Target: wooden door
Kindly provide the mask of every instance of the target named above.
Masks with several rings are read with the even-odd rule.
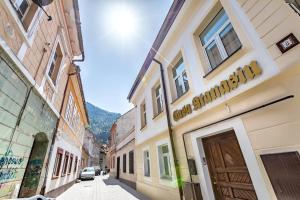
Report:
[[[285,152],[287,153],[282,153],[262,155],[261,156],[263,162],[278,200],[300,200],[300,157],[298,152]]]
[[[228,132],[203,139],[203,144],[207,162],[212,183],[216,199],[219,200],[256,200],[257,198],[251,179],[240,148],[239,144],[233,130]]]

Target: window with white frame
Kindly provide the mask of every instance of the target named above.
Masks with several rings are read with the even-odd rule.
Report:
[[[285,2],[289,4],[296,13],[298,13],[299,16],[300,14],[300,0],[285,0]]]
[[[147,116],[146,109],[146,105],[145,101],[141,104],[140,108],[141,116],[141,126],[142,128],[146,126],[147,124]]]
[[[181,58],[177,63],[173,69],[172,68],[173,78],[175,83],[176,91],[176,97],[178,98],[182,96],[184,94],[189,90],[189,85],[187,76],[183,60],[183,58]]]
[[[208,61],[209,61],[211,70],[215,68],[220,65],[223,61],[232,55],[241,48],[242,45],[224,9],[221,9],[215,17],[200,35],[200,39],[206,54]]]
[[[22,23],[26,31],[28,29],[33,19],[35,14],[38,9],[38,6],[31,1],[33,0],[10,0],[10,2],[14,8],[16,12],[18,17]]]
[[[172,177],[171,167],[170,156],[168,144],[164,144],[159,146],[158,147],[159,164],[160,172],[160,178],[165,179],[171,179]]]
[[[65,117],[67,121],[70,121],[72,116],[74,104],[74,99],[71,93],[70,92],[68,102],[65,114]]]
[[[144,167],[144,176],[149,177],[150,177],[150,157],[149,150],[144,150],[146,151],[143,151]]]
[[[51,79],[54,85],[56,85],[57,80],[62,60],[62,53],[59,43],[58,44],[55,51],[51,61],[50,68],[48,74],[48,75]]]
[[[158,85],[154,88],[153,94],[154,92],[154,115],[156,116],[162,112],[163,110],[163,106],[162,91],[160,84]]]

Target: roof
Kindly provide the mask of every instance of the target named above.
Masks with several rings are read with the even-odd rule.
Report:
[[[148,53],[146,58],[137,76],[129,93],[127,98],[129,101],[132,97],[139,84],[143,78],[149,67],[152,62],[152,61],[164,40],[167,35],[167,34],[175,20],[183,5],[185,1],[186,0],[174,0],[174,1],[166,17],[152,46]]]

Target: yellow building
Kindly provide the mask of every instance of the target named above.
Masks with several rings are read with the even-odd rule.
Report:
[[[145,194],[152,199],[226,199],[285,199],[300,199],[299,181],[300,165],[300,138],[298,132],[300,125],[300,92],[298,88],[300,84],[300,16],[300,1],[268,0],[259,1],[245,0],[230,1],[224,0],[193,0],[189,1],[174,1],[172,6],[129,94],[128,99],[137,107],[136,126],[137,190]]]

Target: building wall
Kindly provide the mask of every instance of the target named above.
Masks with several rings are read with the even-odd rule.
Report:
[[[249,0],[233,1],[186,1],[163,43],[156,58],[162,62],[164,69],[167,88],[167,97],[169,101],[171,114],[175,111],[182,109],[186,104],[191,104],[194,97],[208,90],[229,77],[238,67],[242,67],[255,60],[262,69],[262,75],[240,86],[229,93],[207,104],[198,110],[177,121],[172,118],[176,153],[179,161],[180,171],[183,181],[190,182],[200,182],[202,193],[204,199],[214,199],[212,188],[207,168],[201,160],[201,150],[202,146],[201,138],[223,132],[229,129],[234,129],[243,153],[258,199],[277,199],[259,155],[272,152],[299,151],[300,139],[296,136],[299,119],[297,115],[299,106],[297,86],[298,85],[300,60],[299,56],[300,50],[299,45],[282,54],[275,44],[291,32],[300,40],[300,17],[283,1],[253,1]],[[152,63],[133,95],[131,100],[137,108],[136,121],[136,131],[137,159],[142,159],[141,152],[146,145],[151,147],[157,142],[156,138],[168,129],[164,112],[160,117],[152,119],[153,111],[153,101],[151,91],[154,86],[159,80],[159,68],[157,64]],[[199,38],[199,35],[215,14],[218,4],[224,8],[242,44],[242,48],[208,75],[207,66]],[[179,57],[183,57],[190,88],[188,92],[178,99],[174,99],[174,89],[172,76],[169,72]],[[233,119],[194,131],[193,130],[233,115],[284,97],[294,94],[294,98]],[[137,183],[137,188],[151,198],[160,199],[152,190],[163,190],[160,184],[145,181],[141,172],[141,166],[138,166]],[[183,141],[183,133],[186,141],[187,157],[195,159],[198,173],[190,179]],[[141,130],[140,105],[145,100],[148,118],[147,126]],[[167,196],[173,193],[167,189],[165,193],[161,192],[158,194]],[[155,159],[151,156],[151,161],[155,163]]]
[[[85,107],[82,104],[82,95],[79,91],[81,90],[75,86],[77,86],[77,79],[71,79],[70,77],[67,87],[66,91],[66,95],[63,107],[63,111],[59,125],[58,131],[51,157],[50,162],[46,188],[46,195],[55,196],[59,193],[53,192],[66,184],[74,182],[78,178],[79,172],[79,168],[81,157],[81,153],[84,140],[85,128],[88,124],[86,116],[86,111],[81,109]],[[63,159],[66,152],[73,155],[73,158],[71,166],[71,173],[68,173],[65,175],[62,174],[63,166],[63,161],[60,170],[59,176],[53,176],[54,166],[56,159],[57,148],[64,149]],[[76,106],[78,110],[79,116],[78,126],[71,124],[75,124],[75,119],[68,120],[66,116],[70,94],[73,96],[74,102],[74,107]],[[76,168],[76,171],[74,170],[75,166],[75,160],[76,156],[78,160]],[[70,157],[67,164],[68,165],[67,170],[68,171],[70,167]]]
[[[115,157],[116,160],[118,156],[119,158],[120,156],[120,166],[119,179],[125,181],[125,182],[128,181],[130,185],[134,186],[136,181],[136,165],[135,158],[136,160],[135,149],[135,143],[134,139],[130,141],[130,142],[123,146],[118,149],[117,149]],[[129,173],[129,152],[132,151],[134,152],[134,172],[133,174]],[[123,155],[126,154],[126,172],[123,172]],[[115,171],[117,166],[115,163]],[[117,161],[116,162],[117,164]]]
[[[63,94],[67,79],[67,75],[71,61],[74,56],[79,56],[78,50],[71,46],[71,40],[68,28],[73,28],[77,31],[76,27],[66,23],[65,14],[71,8],[66,6],[66,1],[56,1],[45,8],[52,17],[53,21],[47,21],[47,18],[39,7],[35,13],[28,29],[22,24],[9,0],[0,1],[0,41],[1,63],[1,76],[6,78],[1,80],[1,92],[11,97],[0,101],[1,111],[0,116],[2,124],[10,123],[9,127],[5,126],[1,126],[0,153],[0,160],[9,158],[18,159],[20,163],[16,165],[4,163],[0,170],[1,175],[0,186],[0,198],[16,198],[21,187],[20,195],[31,195],[39,192],[43,186],[47,159],[53,134],[61,105]],[[48,74],[55,47],[60,42],[64,56],[55,87],[51,82]],[[46,153],[44,159],[38,161],[28,160],[35,138],[49,141],[45,149]],[[37,169],[36,174],[40,174],[39,177],[24,179],[24,184],[21,186],[26,167]],[[13,111],[12,116],[7,112],[3,112],[3,107],[8,111]],[[9,64],[8,68],[3,67],[4,63]],[[77,43],[78,43],[78,38],[71,39]],[[13,104],[16,100],[19,104]],[[16,89],[10,88],[13,85]]]

